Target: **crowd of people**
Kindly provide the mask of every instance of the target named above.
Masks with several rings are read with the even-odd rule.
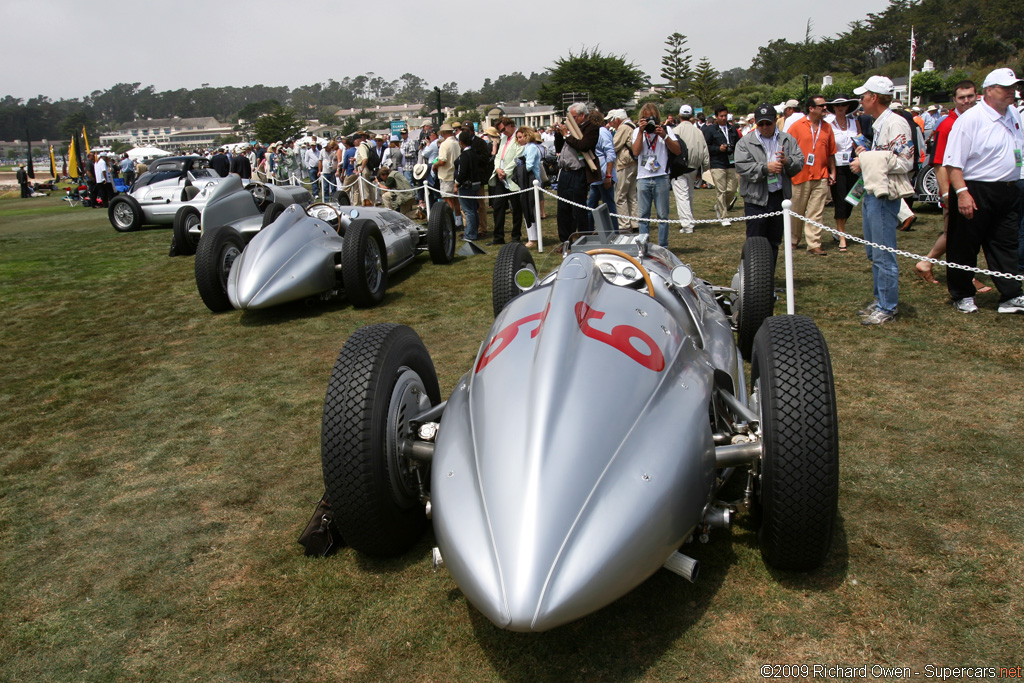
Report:
[[[674,195],[680,232],[692,233],[696,224],[693,199],[699,187],[715,188],[714,223],[745,222],[748,236],[765,236],[777,257],[783,236],[782,201],[788,199],[799,216],[792,233],[793,248],[805,245],[808,256],[827,256],[820,226],[829,203],[837,229],[842,233],[856,205],[861,205],[865,240],[888,249],[867,246],[873,274],[873,299],[860,313],[863,325],[882,325],[896,318],[898,297],[897,231],[909,229],[915,218],[910,203],[918,170],[933,165],[942,198],[945,231],[928,255],[975,268],[982,248],[992,270],[1013,275],[1024,270],[1024,135],[1014,98],[1023,82],[1005,67],[988,74],[980,93],[970,80],[955,85],[955,110],[946,113],[936,105],[906,111],[895,99],[892,80],[874,75],[850,97],[840,95],[830,100],[820,95],[775,106],[764,102],[746,117],[735,117],[723,104],[697,114],[689,103],[665,118],[656,103],[644,103],[635,123],[623,108],[604,113],[580,101],[569,106],[561,123],[539,131],[504,116],[480,130],[470,122],[453,122],[385,136],[362,131],[336,140],[305,136],[295,141],[228,146],[206,153],[217,173],[286,181],[296,178],[309,182],[314,196],[324,199],[342,190],[354,204],[380,205],[420,218],[428,202],[443,200],[451,207],[464,240],[475,241],[492,233],[488,246],[506,241],[506,218],[511,215],[510,240],[521,241],[525,222],[527,247],[536,247],[540,220],[547,217],[543,201],[537,217],[532,193],[519,192],[537,182],[554,185],[559,199],[556,213],[559,242],[594,229],[593,208],[606,204],[615,229],[649,234],[653,211],[657,221],[657,244],[668,246],[669,195]],[[87,166],[96,180],[96,196],[109,203],[114,177],[138,172],[126,155],[118,162],[97,157]],[[965,270],[949,269],[948,288],[958,311],[976,313],[975,293],[989,289]],[[999,312],[1024,312],[1020,280],[993,277],[1000,295]],[[938,283],[925,259],[913,271],[928,282]],[[738,196],[743,198],[743,217],[731,216]],[[844,236],[838,235],[838,252],[849,249]]]

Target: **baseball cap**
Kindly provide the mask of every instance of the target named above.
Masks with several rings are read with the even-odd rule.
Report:
[[[605,119],[606,121],[610,121],[616,119],[624,120],[628,119],[628,115],[625,110],[621,109],[614,109],[609,111]]]
[[[692,116],[693,110],[691,106],[687,104],[684,104],[680,107],[679,112],[680,116]]]
[[[1024,80],[1017,77],[1011,68],[1000,68],[992,71],[987,75],[983,83],[983,88],[987,88],[991,86],[997,85],[1005,87],[1012,87],[1019,84]]]
[[[776,114],[775,107],[768,103],[762,103],[754,110],[754,117],[756,122],[769,121],[774,123],[776,119]]]
[[[798,101],[795,99],[790,99],[784,103],[784,108],[796,108],[800,106]]]
[[[867,92],[884,95],[891,95],[894,89],[893,82],[887,77],[875,75],[869,78],[864,85],[853,90],[854,94],[858,95],[862,95]]]

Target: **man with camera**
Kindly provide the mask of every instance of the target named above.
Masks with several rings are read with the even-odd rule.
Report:
[[[560,242],[565,243],[574,232],[589,232],[588,211],[585,206],[590,183],[603,180],[601,170],[588,164],[585,154],[591,154],[591,161],[595,160],[593,154],[599,140],[599,131],[588,118],[589,108],[585,103],[577,102],[569,106],[567,112],[578,128],[581,137],[570,134],[570,128],[565,120],[557,126],[555,136],[555,148],[558,155],[558,196],[569,201],[558,202],[557,221]]]
[[[658,245],[668,247],[668,223],[664,221],[668,218],[671,189],[669,174],[669,153],[675,155],[680,153],[681,149],[674,131],[661,125],[659,108],[653,103],[649,102],[642,107],[637,128],[633,133],[632,152],[638,162],[637,179],[638,206],[640,219],[639,228],[640,234],[648,234],[652,203],[659,217]]]
[[[728,226],[729,222],[725,219],[735,200],[739,180],[734,162],[734,154],[735,146],[740,137],[738,132],[728,121],[728,110],[723,104],[715,108],[715,122],[707,124],[703,130],[710,158],[711,175],[716,191],[715,211],[723,226]]]

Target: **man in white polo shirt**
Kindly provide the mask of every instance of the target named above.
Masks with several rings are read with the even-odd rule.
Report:
[[[1014,108],[1015,90],[1024,84],[1009,68],[1000,68],[989,73],[983,84],[983,97],[979,104],[960,116],[950,131],[943,160],[950,182],[950,224],[947,239],[947,257],[950,262],[975,267],[979,249],[984,248],[989,269],[1011,275],[1018,275],[1017,253],[1020,193],[1017,182],[1024,179],[1024,132],[1019,114]],[[974,301],[975,289],[970,272],[957,269],[947,269],[947,285],[957,311],[974,314],[978,309]],[[993,277],[993,281],[1000,294],[999,313],[1024,313],[1024,296],[1020,280]]]

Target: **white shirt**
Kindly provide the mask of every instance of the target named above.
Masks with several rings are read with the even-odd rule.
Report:
[[[1016,164],[1015,153],[1024,155],[1024,136],[1019,115],[1011,105],[1001,117],[998,112],[981,99],[978,104],[957,118],[949,134],[942,165],[962,169],[965,180],[988,182],[1020,180],[1022,172]]]
[[[798,121],[807,116],[801,112],[795,112],[785,119],[783,126],[783,132],[788,132],[791,126]]]
[[[665,128],[667,138],[663,139],[655,135],[649,137],[638,127],[633,132],[631,142],[635,142],[638,135],[644,135],[644,140],[638,160],[638,168],[637,175],[638,179],[662,176],[668,174],[668,153],[666,145],[666,139],[676,140],[677,138],[672,128]],[[649,159],[653,154],[653,160]]]

